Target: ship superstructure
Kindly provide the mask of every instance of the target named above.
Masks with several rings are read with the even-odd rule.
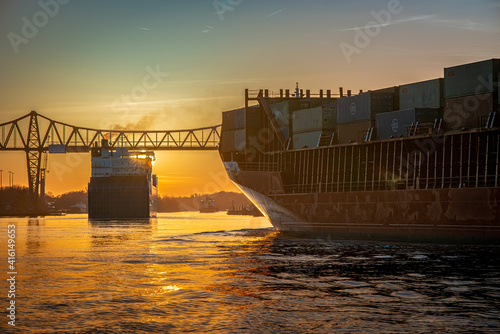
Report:
[[[158,183],[157,176],[152,173],[152,166],[155,159],[154,151],[130,151],[125,147],[118,147],[113,150],[109,147],[107,141],[103,140],[101,147],[93,147],[92,152],[92,175],[88,187],[89,218],[109,219],[122,218],[143,218],[156,217],[157,209]]]
[[[391,239],[398,240],[441,240],[445,239],[500,242],[500,142],[499,95],[500,59],[490,60],[444,68],[445,77],[353,94],[341,90],[335,97],[329,89],[314,95],[297,87],[293,95],[287,89],[274,93],[267,90],[245,91],[245,107],[223,113],[220,154],[231,179],[280,231],[325,234],[333,238]]]

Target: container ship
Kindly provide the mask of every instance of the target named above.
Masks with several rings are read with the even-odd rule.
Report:
[[[155,159],[154,151],[139,151],[129,152],[127,147],[118,147],[113,150],[109,147],[107,140],[103,140],[100,147],[93,147],[91,152],[92,174],[88,187],[88,213],[90,219],[138,219],[156,217],[157,211],[158,181],[156,175],[152,174],[152,165]]]
[[[338,93],[320,90],[318,95],[296,87],[294,91],[245,90],[245,107],[224,112],[219,152],[231,180],[259,209],[277,229],[284,232],[318,234],[334,239],[361,239],[421,241],[500,242],[500,145],[499,94],[500,58],[444,68],[444,77],[353,94],[340,88]]]

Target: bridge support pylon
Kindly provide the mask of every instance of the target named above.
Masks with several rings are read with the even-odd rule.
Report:
[[[35,111],[30,112],[29,130],[27,140],[25,147],[27,163],[28,181],[28,189],[31,201],[34,208],[38,206],[39,185],[42,151],[37,115]]]

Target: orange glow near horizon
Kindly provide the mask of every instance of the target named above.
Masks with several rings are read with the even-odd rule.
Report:
[[[239,191],[232,183],[227,176],[217,151],[164,152],[156,152],[156,161],[152,172],[158,176],[159,184],[159,196],[189,196],[195,193],[207,194],[222,191]],[[49,154],[46,192],[58,195],[72,191],[86,190],[91,174],[91,158],[89,153]],[[2,170],[2,183],[4,187],[8,186],[8,171],[14,171],[14,186],[27,186],[27,170],[24,152],[2,153],[3,157],[0,161],[0,170]]]

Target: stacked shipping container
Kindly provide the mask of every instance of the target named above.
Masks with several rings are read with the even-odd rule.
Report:
[[[337,100],[337,120],[339,124],[345,124],[363,121],[373,120],[377,113],[390,111],[394,110],[394,97],[393,93],[367,92],[358,95],[341,98]]]
[[[373,126],[375,115],[397,109],[399,103],[395,100],[397,87],[385,89],[363,93],[353,96],[344,97],[337,100],[337,126],[338,142],[341,143],[355,142],[361,140],[364,135],[366,135],[366,131]]]
[[[457,66],[444,69],[444,99],[445,97],[443,122],[447,130],[454,130],[464,128],[484,127],[491,111],[498,112],[499,96],[499,92],[498,85],[500,73],[500,59],[491,59],[489,60]],[[499,124],[497,116],[495,124]]]
[[[315,107],[317,108],[312,108],[293,111],[292,118],[293,142],[293,148],[298,149],[306,147],[317,147],[322,132],[323,120],[323,107]]]
[[[321,139],[322,145],[333,142],[329,139],[334,132],[337,144],[363,141],[369,129],[376,125],[377,139],[384,139],[409,135],[404,130],[415,123],[433,123],[437,119],[443,118],[443,129],[448,130],[484,126],[491,110],[498,112],[500,96],[498,87],[500,76],[500,59],[492,59],[484,61],[444,69],[444,78],[429,80],[361,93],[355,96],[348,96],[329,100],[309,98],[291,99],[277,99],[269,107],[285,139],[291,138],[292,145],[287,145],[289,149],[298,149],[306,147],[316,147]],[[265,118],[260,105],[224,112],[221,143],[221,152],[240,152],[248,149],[249,143],[258,140]],[[496,117],[497,125],[500,117]]]
[[[316,131],[312,131],[300,133],[293,134],[293,149],[309,148],[318,146],[319,142],[322,133],[321,129]]]
[[[382,139],[397,138],[401,136],[409,136],[408,130],[410,126],[418,122],[419,124],[426,123],[432,123],[441,117],[440,109],[432,108],[411,108],[413,109],[400,110],[392,112],[381,113],[376,115],[376,119],[377,139],[382,140]]]
[[[298,110],[292,112],[293,149],[298,149],[306,147],[314,147],[318,146],[320,137],[324,133],[331,133],[334,129],[336,121],[336,106],[331,104],[329,105],[321,106],[313,108]]]
[[[337,124],[337,133],[338,143],[345,143],[362,141],[365,137],[368,130],[373,127],[373,123],[371,120],[357,122],[342,124]]]
[[[244,151],[246,144],[246,133],[245,129],[246,121],[246,117],[245,108],[240,108],[242,109],[237,109],[223,112],[223,120],[221,132],[221,152],[223,153],[237,151]]]
[[[399,108],[402,110],[414,108],[442,108],[444,103],[443,98],[443,78],[436,79],[401,85],[399,88]]]
[[[246,125],[245,129],[246,141],[244,147],[247,153],[246,158],[247,162],[253,162],[257,156],[255,152],[261,151],[264,138],[267,138],[267,131],[263,127],[264,122],[263,117],[264,115],[259,105],[250,106],[245,110],[246,116]],[[243,140],[241,139],[237,139],[236,142]]]

